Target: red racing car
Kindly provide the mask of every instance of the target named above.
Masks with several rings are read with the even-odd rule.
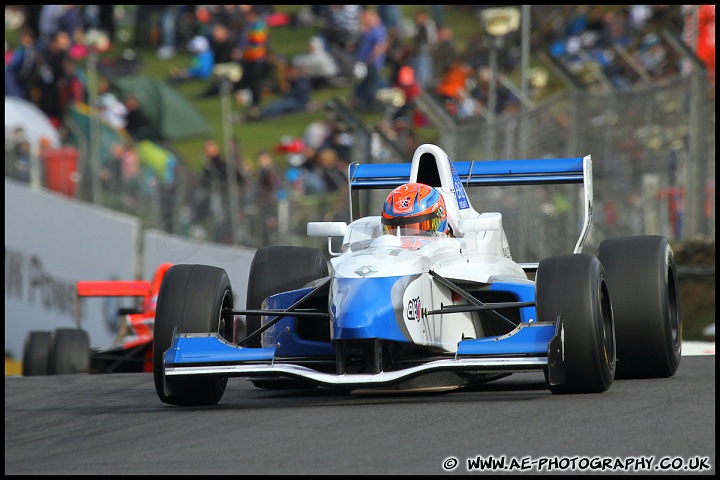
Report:
[[[77,373],[108,373],[153,372],[152,351],[156,304],[160,287],[165,274],[172,264],[164,263],[157,268],[152,281],[136,280],[77,281],[77,297],[142,297],[138,307],[118,309],[118,316],[125,321],[120,324],[120,330],[115,341],[108,347],[91,349],[88,332],[80,328],[61,328],[54,331],[30,331],[26,339],[23,353],[22,372],[24,376],[68,374]]]

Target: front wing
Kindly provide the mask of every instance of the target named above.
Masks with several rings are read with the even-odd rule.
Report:
[[[460,372],[496,374],[541,371],[547,367],[554,354],[549,348],[552,340],[558,338],[556,323],[524,323],[504,336],[460,341],[457,353],[447,358],[429,360],[403,369],[370,374],[343,374],[327,373],[310,367],[312,357],[276,357],[276,347],[254,348],[242,347],[228,343],[217,334],[189,334],[175,333],[171,346],[164,355],[164,369],[167,376],[182,376],[205,375],[229,377],[278,377],[304,380],[312,384],[325,387],[356,388],[372,386],[376,387],[393,385],[422,375],[439,372]]]

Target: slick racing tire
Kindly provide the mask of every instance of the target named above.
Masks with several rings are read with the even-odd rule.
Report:
[[[564,382],[552,386],[546,369],[546,381],[551,392],[555,394],[578,393],[599,393],[608,390],[614,378],[616,365],[615,338],[612,309],[602,265],[596,257],[590,254],[581,253],[551,257],[543,260],[539,264],[536,276],[536,306],[538,322],[558,322],[558,334],[561,338],[562,351],[558,359],[564,366]]]
[[[249,273],[246,306],[250,310],[260,309],[264,300],[271,295],[282,292],[302,288],[310,282],[328,276],[329,272],[327,262],[320,250],[309,247],[285,246],[267,246],[257,250],[253,259]],[[247,315],[246,322],[248,336],[261,327],[261,315]],[[250,347],[261,347],[261,340],[259,335],[244,346]]]
[[[22,376],[41,376],[50,374],[50,354],[52,347],[52,332],[48,331],[31,331],[26,338],[24,346],[22,365]]]
[[[181,264],[172,266],[167,272],[161,284],[157,302],[153,343],[153,374],[156,392],[161,401],[172,405],[185,406],[216,405],[222,397],[227,385],[228,377],[198,376],[168,378],[165,374],[164,363],[164,355],[171,345],[175,328],[181,333],[205,333],[218,332],[224,339],[232,339],[232,320],[225,321],[223,311],[233,311],[233,297],[230,280],[224,269],[203,265],[187,265]]]
[[[661,378],[673,376],[680,365],[682,338],[679,287],[674,256],[668,241],[662,236],[648,235],[607,239],[599,244],[598,257],[603,265],[607,280],[615,321],[618,363],[617,368],[617,378]]]
[[[261,247],[256,253],[251,266],[248,283],[247,298],[247,309],[260,309],[264,300],[269,296],[280,292],[302,288],[311,281],[327,277],[329,273],[327,262],[320,250],[308,247],[282,246]],[[269,379],[251,380],[256,387],[275,390],[280,389],[298,389],[315,387],[304,382],[288,379]],[[247,334],[255,333],[261,326],[261,317],[257,315],[246,315]],[[259,335],[245,345],[249,347],[260,347],[262,342]]]
[[[90,345],[88,333],[81,329],[69,328],[55,330],[51,352],[50,368],[52,374],[59,375],[82,373],[89,373],[90,367]]]

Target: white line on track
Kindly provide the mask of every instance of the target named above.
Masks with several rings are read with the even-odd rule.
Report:
[[[684,341],[683,340],[682,347],[682,355],[685,356],[710,355],[715,355],[715,342]]]

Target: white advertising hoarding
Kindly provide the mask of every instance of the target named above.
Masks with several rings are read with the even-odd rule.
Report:
[[[197,241],[155,230],[147,229],[143,235],[143,270],[146,274],[146,279],[151,279],[152,274],[159,265],[166,262],[174,264],[199,264],[215,266],[225,269],[231,282],[235,307],[239,309],[245,308],[246,300],[247,282],[251,264],[255,253],[255,249],[244,247],[229,246]]]
[[[140,222],[136,218],[93,206],[46,190],[34,189],[6,178],[5,183],[5,350],[15,358],[21,358],[24,340],[30,330],[52,330],[80,325],[84,329],[88,331],[92,348],[110,345],[118,332],[116,305],[133,299],[116,299],[111,303],[99,298],[89,298],[76,303],[76,281],[81,280],[131,280],[137,277],[137,244],[140,233]]]

